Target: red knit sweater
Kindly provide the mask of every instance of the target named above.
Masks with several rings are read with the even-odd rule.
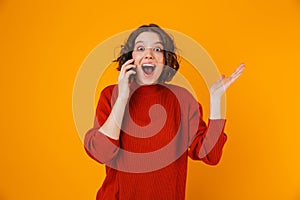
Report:
[[[114,85],[106,87],[101,93],[96,112],[94,127],[87,132],[84,143],[86,151],[92,158],[101,163],[106,164],[106,177],[102,186],[98,192],[97,196],[97,200],[134,200],[138,199],[149,200],[181,200],[185,199],[185,191],[187,171],[187,157],[198,160],[201,160],[208,164],[213,165],[218,163],[222,154],[222,150],[227,138],[224,132],[225,120],[209,120],[208,127],[202,118],[202,110],[201,106],[192,96],[188,91],[180,87],[168,84],[158,85],[151,85],[138,87],[136,84],[131,84],[131,96],[126,108],[119,140],[114,140],[101,133],[98,129],[106,120],[110,113],[117,96],[117,87]]]

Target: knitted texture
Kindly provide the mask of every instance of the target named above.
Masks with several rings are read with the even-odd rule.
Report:
[[[207,125],[203,120],[202,115],[202,107],[186,89],[170,84],[139,86],[133,83],[131,86],[131,95],[126,108],[124,116],[119,140],[112,139],[99,132],[99,129],[108,117],[118,94],[116,85],[112,85],[105,88],[101,93],[96,112],[94,127],[87,132],[84,143],[87,153],[94,159],[100,163],[106,164],[106,177],[100,189],[97,194],[97,200],[129,200],[133,199],[154,200],[185,200],[185,193],[187,170],[187,161],[188,155],[191,159],[200,160],[210,165],[216,165],[220,160],[222,154],[222,150],[227,138],[224,132],[225,119],[209,120]]]

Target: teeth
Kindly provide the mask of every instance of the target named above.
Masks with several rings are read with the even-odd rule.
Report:
[[[151,64],[150,64],[143,64],[142,66],[148,67],[146,66],[153,67],[155,66]]]

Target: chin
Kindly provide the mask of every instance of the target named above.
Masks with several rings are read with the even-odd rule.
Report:
[[[137,80],[136,82],[140,85],[152,85],[158,83],[157,79],[156,81],[152,80]]]

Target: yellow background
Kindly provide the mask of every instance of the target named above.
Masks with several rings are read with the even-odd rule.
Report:
[[[27,200],[93,199],[104,178],[104,167],[91,160],[86,154],[73,122],[72,109],[72,94],[74,81],[81,64],[94,47],[114,34],[137,27],[142,24],[154,22],[161,26],[182,32],[199,42],[209,53],[222,73],[229,74],[243,61],[247,67],[243,76],[227,91],[227,124],[226,129],[229,139],[224,149],[224,154],[219,165],[215,167],[208,166],[200,162],[189,161],[189,167],[187,185],[187,199],[224,200],[250,200],[254,199],[287,200],[300,200],[300,136],[299,119],[300,40],[300,0],[232,1],[219,0],[181,1],[136,1],[89,1],[84,3],[76,1],[26,1],[0,0],[0,6],[1,124],[0,155],[0,200],[6,200],[29,199]],[[206,105],[205,110],[207,116],[208,109]]]

